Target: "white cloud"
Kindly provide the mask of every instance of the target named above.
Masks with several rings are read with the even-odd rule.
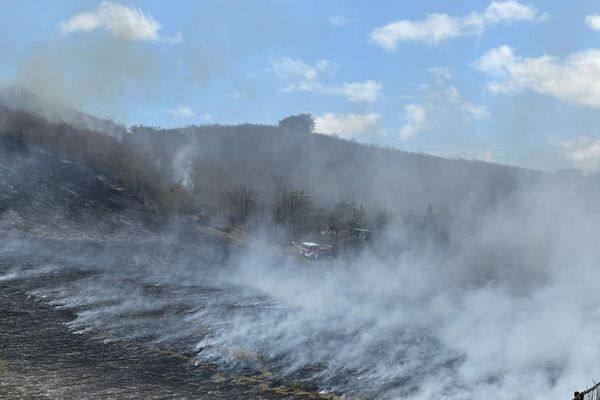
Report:
[[[429,72],[440,81],[449,80],[453,78],[453,74],[452,70],[447,67],[443,66],[441,67],[432,67],[428,69]]]
[[[97,30],[104,30],[117,37],[128,40],[159,41],[163,41],[169,43],[180,43],[183,39],[180,32],[171,37],[161,38],[159,32],[162,27],[151,15],[147,15],[137,8],[128,7],[118,3],[110,1],[102,1],[96,9],[80,13],[75,15],[68,20],[59,23],[59,27],[62,33],[66,34],[78,32],[89,32]]]
[[[324,87],[322,92],[326,94],[338,95],[343,97],[350,102],[367,102],[371,103],[377,100],[382,90],[382,85],[380,82],[368,79],[363,82],[344,83],[338,86]]]
[[[443,41],[462,36],[480,34],[489,26],[501,23],[509,23],[517,21],[535,21],[544,18],[534,6],[522,4],[514,0],[506,1],[492,1],[482,14],[474,12],[464,16],[458,17],[449,15],[445,13],[432,13],[427,15],[425,19],[416,21],[406,20],[399,20],[374,29],[370,36],[370,41],[389,51],[395,50],[400,42],[407,41],[425,42],[433,45]]]
[[[176,35],[166,37],[160,40],[162,41],[162,42],[170,44],[177,44],[183,42],[183,36],[181,32],[179,32],[175,34]]]
[[[315,129],[317,132],[329,134],[337,134],[341,137],[350,138],[366,134],[372,134],[380,115],[375,113],[361,114],[355,114],[349,113],[343,114],[326,113],[315,117]]]
[[[328,23],[333,26],[336,27],[341,27],[346,25],[350,22],[349,21],[346,17],[338,13],[334,15],[333,15],[328,18]]]
[[[475,104],[467,101],[460,101],[460,108],[463,112],[464,115],[467,120],[479,120],[489,118],[490,114],[486,106],[480,105]]]
[[[483,14],[484,21],[492,24],[497,23],[519,21],[534,21],[545,17],[539,14],[537,10],[534,6],[522,4],[517,1],[492,1]]]
[[[376,101],[381,94],[383,87],[381,82],[369,79],[362,82],[330,83],[323,83],[321,79],[325,76],[333,76],[336,65],[328,60],[320,60],[313,64],[309,64],[299,59],[283,58],[272,63],[271,70],[280,78],[286,82],[279,90],[283,92],[311,92],[325,95],[342,97],[349,102],[364,102],[371,103]]]
[[[409,104],[404,107],[403,125],[399,131],[399,136],[401,140],[408,140],[414,138],[419,133],[425,129],[427,120],[427,110],[425,106],[420,104]]]
[[[563,60],[547,55],[531,58],[523,58],[515,55],[513,47],[502,46],[490,50],[475,62],[475,66],[486,73],[494,76],[498,79],[488,84],[489,89],[494,92],[506,93],[521,90],[531,90],[538,93],[551,95],[569,103],[595,108],[600,108],[600,49],[591,49],[569,55]]]
[[[429,70],[434,77],[443,76],[442,80],[437,78],[434,85],[421,85],[418,96],[410,96],[421,99],[404,106],[403,123],[398,133],[399,138],[404,141],[412,139],[421,132],[442,126],[446,127],[450,124],[463,123],[488,118],[490,114],[486,106],[473,103],[463,98],[457,88],[448,82],[451,78],[451,71],[444,67],[436,67]]]
[[[363,82],[355,82],[329,85],[314,81],[307,81],[287,84],[280,89],[283,92],[312,92],[325,95],[335,96],[339,96],[350,102],[364,102],[371,103],[376,101],[381,94],[383,86],[380,82],[368,79]]]
[[[458,90],[453,85],[448,85],[440,88],[430,96],[439,108],[445,107],[450,108],[455,112],[463,116],[466,121],[483,119],[489,117],[489,112],[485,106],[472,103],[463,99]]]
[[[508,46],[499,46],[501,47],[494,48],[490,50],[475,62],[476,67],[485,72],[496,75],[502,75],[506,72],[505,70],[515,63],[516,59],[514,53],[514,49]]]
[[[590,15],[585,16],[585,21],[589,28],[593,29],[594,30],[600,30],[600,15],[594,14]]]
[[[299,59],[283,58],[273,62],[272,69],[279,77],[286,78],[300,78],[309,81],[315,80],[324,74],[331,74],[334,68],[334,64],[327,60],[320,60],[311,65]]]
[[[428,14],[425,20],[417,21],[402,20],[393,22],[383,26],[374,29],[370,37],[370,41],[387,50],[395,50],[400,41],[420,41],[435,44],[441,41],[462,35],[461,23],[459,19],[443,14]]]
[[[187,119],[188,118],[194,117],[195,115],[194,111],[189,107],[187,106],[181,105],[174,108],[170,108],[166,110],[174,117]]]
[[[200,117],[201,120],[206,121],[212,120],[213,116],[209,113],[203,113]]]
[[[581,169],[590,171],[593,170],[595,171],[600,170],[600,139],[597,139],[586,136],[580,136],[571,140],[564,140],[554,137],[550,139],[550,143],[554,146],[559,149],[560,156],[574,166]]]

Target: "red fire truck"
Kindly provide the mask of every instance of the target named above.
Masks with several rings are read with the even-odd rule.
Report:
[[[300,252],[302,256],[311,259],[317,259],[321,257],[331,256],[334,254],[332,245],[314,243],[312,242],[302,242]]]

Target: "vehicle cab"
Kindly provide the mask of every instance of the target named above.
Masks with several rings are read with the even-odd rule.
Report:
[[[315,259],[325,256],[329,256],[333,255],[333,250],[332,246],[324,244],[319,244],[312,242],[303,242],[301,245],[300,254],[306,258]]]

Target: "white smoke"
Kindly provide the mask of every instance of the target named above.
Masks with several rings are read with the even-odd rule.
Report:
[[[25,279],[38,274],[59,274],[73,268],[93,274],[76,280],[58,279],[34,293],[60,306],[78,309],[78,319],[72,323],[73,330],[107,332],[110,338],[134,338],[177,346],[182,352],[197,352],[197,357],[234,370],[240,366],[273,371],[278,378],[309,381],[321,389],[363,398],[469,398],[518,399],[526,396],[534,399],[561,398],[588,385],[597,373],[596,367],[600,352],[600,298],[596,286],[600,248],[597,244],[600,210],[594,199],[597,194],[574,183],[549,181],[525,184],[519,193],[480,215],[470,215],[471,206],[456,211],[448,245],[425,244],[382,257],[368,250],[348,261],[301,263],[277,246],[257,243],[238,253],[224,266],[217,242],[188,240],[176,224],[167,228],[168,235],[147,235],[130,238],[130,243],[108,242],[102,250],[82,244],[64,242],[62,251],[54,252],[28,240],[4,240],[0,252],[4,260],[30,257],[33,249],[41,263],[38,267],[15,267],[2,273],[2,280]],[[406,238],[401,222],[374,246],[401,247],[396,238]]]

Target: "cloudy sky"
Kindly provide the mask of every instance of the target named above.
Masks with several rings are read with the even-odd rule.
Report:
[[[600,3],[588,1],[389,1],[255,0],[251,1],[205,0],[63,1],[3,0],[0,16],[0,84],[24,84],[49,100],[127,123],[169,127],[189,124],[254,122],[271,124],[290,114],[309,112],[316,116],[317,131],[396,148],[451,157],[472,158],[544,169],[575,168],[600,171]]]

